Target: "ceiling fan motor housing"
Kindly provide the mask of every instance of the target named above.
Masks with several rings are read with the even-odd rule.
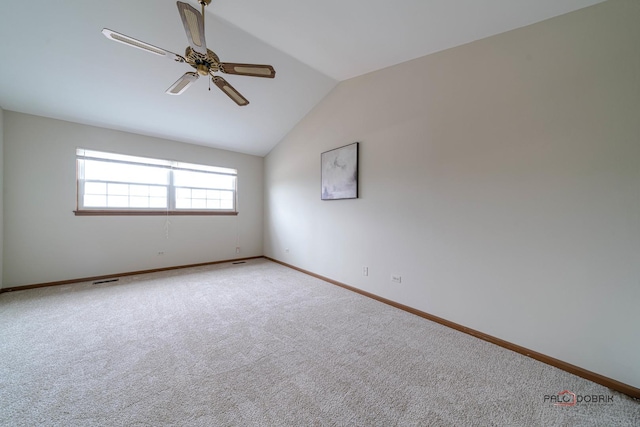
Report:
[[[185,58],[187,63],[197,70],[198,74],[202,76],[206,76],[211,72],[215,72],[220,70],[220,61],[218,56],[211,50],[207,49],[207,55],[194,51],[190,46],[185,49]]]

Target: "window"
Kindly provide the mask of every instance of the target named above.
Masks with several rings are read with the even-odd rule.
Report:
[[[189,215],[236,215],[236,189],[237,171],[234,169],[139,157],[81,149],[76,150],[77,175],[77,206],[76,215],[152,215],[156,214]]]

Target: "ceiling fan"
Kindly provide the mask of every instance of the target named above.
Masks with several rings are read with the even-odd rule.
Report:
[[[198,0],[202,8],[201,13],[190,5],[186,3],[178,1],[177,6],[190,45],[186,48],[184,57],[180,55],[138,40],[123,34],[104,28],[101,32],[109,39],[162,56],[166,57],[175,62],[187,63],[197,71],[195,72],[187,72],[165,91],[168,95],[180,95],[201,76],[211,77],[213,83],[235,102],[240,106],[248,105],[249,101],[234,88],[223,78],[214,73],[219,72],[247,76],[270,78],[275,78],[275,69],[270,65],[264,65],[220,62],[217,55],[206,47],[204,25],[204,8],[213,0]]]

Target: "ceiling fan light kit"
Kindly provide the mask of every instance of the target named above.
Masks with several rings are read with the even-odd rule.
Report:
[[[184,57],[177,54],[106,28],[101,31],[108,39],[158,55],[166,57],[175,62],[186,63],[194,68],[197,72],[187,72],[165,91],[169,95],[179,95],[187,89],[201,76],[210,76],[214,85],[240,106],[248,105],[249,101],[234,88],[223,78],[213,73],[219,72],[230,74],[266,78],[275,78],[275,70],[271,65],[232,63],[222,63],[213,51],[207,49],[204,26],[204,8],[211,3],[211,0],[198,0],[202,7],[202,13],[187,3],[178,1],[177,6],[189,43],[186,49]]]

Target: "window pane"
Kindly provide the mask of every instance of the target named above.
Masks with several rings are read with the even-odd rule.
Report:
[[[190,199],[191,197],[191,189],[185,188],[180,188],[176,189],[176,198],[179,199]]]
[[[224,209],[233,209],[233,201],[231,200],[222,200],[221,203],[221,208]]]
[[[85,160],[84,165],[85,180],[111,181],[156,184],[168,184],[169,178],[169,169],[157,167],[97,161],[95,160]]]
[[[110,207],[128,207],[128,197],[126,196],[108,196],[107,202],[107,206]]]
[[[221,191],[221,196],[220,198],[224,200],[233,200],[233,194],[235,194],[231,191]]]
[[[131,185],[130,188],[130,194],[133,196],[148,196],[149,194],[149,186],[145,185]]]
[[[187,169],[204,171],[225,174],[237,175],[237,170],[229,168],[217,167],[205,165],[193,164],[190,163],[176,162],[175,165],[178,169]]]
[[[149,195],[153,197],[161,197],[166,198],[167,194],[167,187],[161,186],[150,186],[149,189]]]
[[[216,190],[208,190],[207,193],[207,198],[210,199],[220,199],[220,191]]]
[[[220,200],[213,200],[209,199],[208,201],[207,199],[207,208],[210,209],[219,209],[220,207]]]
[[[132,196],[129,200],[129,207],[145,208],[149,207],[149,198],[145,197]]]
[[[177,199],[176,202],[176,208],[181,209],[186,209],[191,208],[191,199]]]
[[[87,207],[105,207],[106,205],[106,196],[85,195],[87,196],[84,196],[84,206]]]
[[[106,183],[86,182],[84,188],[85,194],[98,194],[96,195],[102,194],[102,195],[106,194]]]
[[[135,163],[144,163],[148,164],[170,166],[172,162],[166,160],[133,156],[121,154],[95,151],[78,148],[76,152],[78,159],[91,158],[104,159]]]
[[[167,208],[167,202],[166,197],[161,197],[163,198],[157,197],[151,197],[149,200],[149,207],[152,208]]]
[[[129,185],[127,184],[108,184],[108,195],[128,195],[129,193]]]
[[[206,200],[202,199],[192,199],[191,202],[191,208],[194,209],[206,209]]]
[[[195,198],[202,199],[206,199],[207,197],[207,192],[206,190],[198,189],[192,189],[192,193],[191,197],[195,199]]]
[[[217,175],[210,173],[175,170],[174,173],[174,182],[176,186],[223,189],[235,189],[235,176]]]

